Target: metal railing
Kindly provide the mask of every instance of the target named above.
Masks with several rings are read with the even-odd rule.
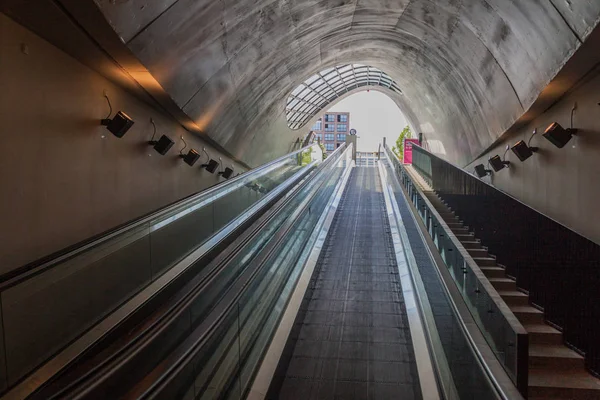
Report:
[[[506,269],[506,274],[515,278],[518,287],[528,291],[530,302],[544,309],[544,319],[562,330],[564,342],[584,354],[586,367],[596,374],[600,374],[600,293],[600,245],[590,240],[462,169],[419,147],[413,149],[413,165],[427,179],[434,190],[456,213]],[[577,192],[564,195],[577,196]],[[568,178],[576,179],[576,175]]]
[[[191,252],[199,259],[214,246],[227,240],[228,235],[253,219],[257,214],[313,170],[323,160],[319,146],[312,145],[289,154],[171,205],[58,256],[52,260],[21,270],[19,274],[8,276],[0,285],[1,344],[6,351],[1,353],[0,392],[12,386],[35,368],[56,354],[143,289],[159,279],[175,265],[179,265]]]
[[[308,177],[289,191],[255,224],[242,235],[240,243],[220,253],[207,269],[214,270],[206,278],[196,277],[178,294],[163,304],[148,319],[153,322],[128,332],[128,341],[93,368],[76,368],[83,372],[76,380],[68,373],[64,382],[59,380],[35,393],[31,399],[43,399],[63,396],[76,399],[93,398],[120,398],[129,393],[135,393],[137,398],[159,398],[212,397],[217,394],[225,398],[243,398],[248,390],[280,317],[302,271],[314,228],[331,197],[340,177],[350,164],[351,145],[347,150],[343,146],[331,155]]]
[[[474,320],[486,341],[500,363],[517,388],[526,396],[528,376],[528,337],[525,329],[505,303],[468,252],[461,243],[398,159],[386,146],[386,153],[408,194],[408,198],[416,208],[417,212],[448,270]]]

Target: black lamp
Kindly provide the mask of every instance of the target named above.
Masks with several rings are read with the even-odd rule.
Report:
[[[522,140],[519,141],[512,146],[511,149],[513,152],[519,159],[522,162],[532,156],[532,154],[538,151],[538,147],[529,146],[532,139],[537,133],[537,129],[535,129],[527,144]]]
[[[496,156],[489,158],[489,163],[494,171],[494,172],[498,172],[501,170],[510,166],[510,162],[509,161],[505,161],[506,154],[509,150],[509,146],[507,146],[503,158],[501,159],[499,155],[494,155]]]
[[[156,132],[156,126],[152,118],[151,122],[154,128],[153,136],[152,137],[148,144],[153,146],[154,148],[159,154],[164,155],[167,153],[174,144],[174,141],[167,136],[163,134],[158,141],[154,140]]]
[[[486,169],[484,165],[483,164],[479,164],[474,167],[476,173],[479,178],[482,178],[486,176],[492,172],[491,170]]]
[[[125,134],[131,127],[135,123],[128,115],[121,111],[118,111],[116,115],[111,119],[110,116],[112,113],[112,107],[109,99],[107,95],[103,95],[107,100],[109,107],[109,113],[107,117],[101,120],[101,125],[106,126],[109,131],[119,138],[122,138]]]
[[[167,153],[174,144],[174,141],[172,140],[167,136],[166,135],[162,135],[160,139],[157,141],[149,141],[149,145],[153,145],[154,148],[159,154],[164,155]]]
[[[556,122],[554,122],[546,129],[543,135],[546,139],[559,148],[562,148],[571,140],[572,136],[576,134],[577,130],[572,128],[564,129],[561,125]]]
[[[489,163],[494,171],[495,172],[497,172],[509,166],[511,162],[502,160],[499,155],[497,155],[489,159]]]
[[[206,169],[208,172],[213,173],[214,173],[219,165],[219,164],[216,160],[212,159],[210,159],[207,164],[202,164],[201,167]]]
[[[183,150],[187,147],[187,144],[184,139],[181,135],[180,139],[184,142],[185,146],[180,150],[180,154],[179,157],[183,159],[184,162],[190,166],[192,166],[197,162],[200,157],[200,154],[194,149],[190,149],[187,154],[183,154]]]
[[[226,179],[228,179],[230,178],[234,171],[232,168],[227,167],[224,171],[219,172],[218,174],[222,176]]]

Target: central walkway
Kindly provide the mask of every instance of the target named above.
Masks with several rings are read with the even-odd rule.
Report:
[[[385,206],[382,188],[377,168],[355,168],[352,173],[314,273],[279,366],[277,376],[271,388],[269,399],[301,400],[321,399],[421,399],[416,365]]]

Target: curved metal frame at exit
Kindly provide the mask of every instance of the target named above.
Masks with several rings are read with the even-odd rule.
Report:
[[[285,109],[288,126],[294,130],[300,129],[312,118],[328,105],[345,94],[360,87],[381,87],[402,95],[402,91],[391,77],[381,70],[371,66],[360,64],[345,64],[323,70],[312,76],[294,89],[288,98]]]

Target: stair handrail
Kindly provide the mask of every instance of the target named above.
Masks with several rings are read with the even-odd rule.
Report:
[[[437,222],[448,238],[452,243],[472,272],[476,277],[482,288],[496,306],[516,336],[516,342],[511,345],[516,347],[516,360],[515,371],[511,370],[504,360],[499,357],[495,350],[494,353],[515,384],[522,393],[527,393],[528,377],[528,335],[526,330],[498,293],[494,286],[490,283],[486,276],[443,219],[418,185],[414,182],[412,177],[403,164],[391,150],[385,145],[385,151],[399,173],[406,177],[423,202],[426,209]],[[468,307],[481,332],[492,349],[499,347],[484,325],[485,317],[473,312],[472,307]],[[463,290],[461,292],[466,304],[470,304]],[[456,274],[451,274],[458,286]],[[415,206],[419,211],[418,199]],[[424,220],[425,225],[429,228],[427,220]],[[409,198],[412,203],[416,202]]]

